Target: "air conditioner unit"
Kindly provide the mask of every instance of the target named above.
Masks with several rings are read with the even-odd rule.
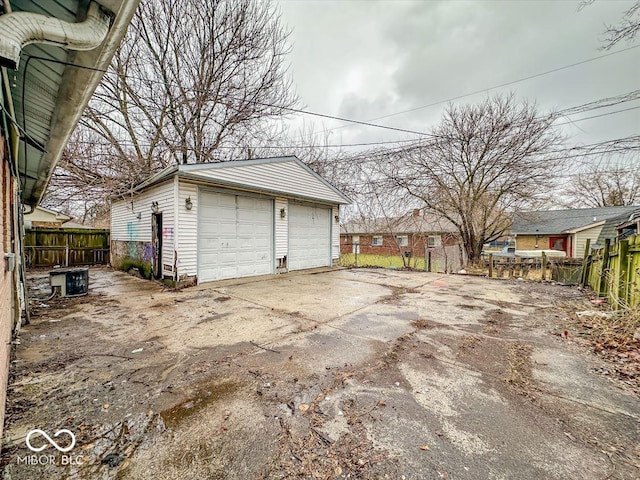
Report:
[[[88,292],[89,281],[88,268],[78,268],[76,269],[59,269],[50,272],[50,285],[54,294],[57,288],[58,289],[62,297],[72,297],[86,295]]]

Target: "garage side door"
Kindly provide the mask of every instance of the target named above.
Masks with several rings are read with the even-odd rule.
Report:
[[[289,270],[298,270],[331,265],[331,210],[328,208],[300,205],[289,203],[289,253],[288,262]]]
[[[273,204],[272,200],[213,192],[201,190],[199,195],[198,216],[198,283],[231,278],[268,274],[273,273]]]

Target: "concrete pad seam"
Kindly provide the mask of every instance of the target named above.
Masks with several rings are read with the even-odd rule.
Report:
[[[601,406],[577,399],[572,398],[551,392],[538,389],[537,391],[542,394],[574,403],[607,413],[614,415],[621,415],[640,421],[640,416],[637,416],[628,412],[620,411],[614,411]],[[433,358],[443,363],[459,368],[459,369],[488,376],[496,380],[502,380],[502,378],[489,372],[486,372],[440,357],[434,355]]]

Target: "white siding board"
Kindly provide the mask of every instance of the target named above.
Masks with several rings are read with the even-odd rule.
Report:
[[[592,228],[581,231],[574,234],[575,248],[575,257],[580,258],[584,257],[586,242],[587,238],[591,239],[591,246],[595,243],[599,236],[602,230],[603,225],[599,225]]]
[[[296,197],[316,199],[329,202],[344,203],[344,199],[330,187],[307,170],[293,161],[278,162],[239,166],[234,166],[233,162],[229,162],[229,166],[198,170],[184,170],[191,175],[210,180],[217,180],[259,189],[286,194]]]
[[[286,198],[278,197],[275,201],[275,254],[276,258],[282,258],[288,255],[288,202]],[[280,211],[284,208],[285,212],[285,218],[281,218]]]
[[[332,233],[331,231],[332,239],[332,259],[339,259],[340,255],[340,224],[334,220],[337,215],[338,219],[340,214],[338,205],[332,208],[331,220],[332,224]]]
[[[179,243],[177,248],[178,256],[177,264],[178,268],[177,275],[179,279],[182,275],[191,276],[197,276],[197,233],[198,187],[194,184],[180,181],[177,205],[179,214],[178,219],[180,229],[180,233],[178,239]],[[184,203],[189,196],[193,205],[191,210],[187,210]]]
[[[111,239],[119,241],[146,242],[151,242],[152,238],[151,223],[152,212],[150,203],[157,201],[162,217],[163,227],[162,250],[162,264],[173,265],[175,224],[174,219],[174,192],[173,181],[171,180],[125,199],[113,201],[111,211]],[[139,212],[140,219],[136,218]],[[164,272],[171,275],[173,272]]]

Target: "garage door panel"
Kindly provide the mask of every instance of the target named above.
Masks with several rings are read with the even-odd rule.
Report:
[[[198,261],[199,282],[273,273],[273,236],[272,232],[273,218],[273,200],[212,192],[200,191],[198,243],[199,248]]]
[[[331,228],[330,220],[332,211],[328,208],[303,205],[289,204],[289,270],[296,270],[325,266],[331,265],[331,242],[330,238]]]

